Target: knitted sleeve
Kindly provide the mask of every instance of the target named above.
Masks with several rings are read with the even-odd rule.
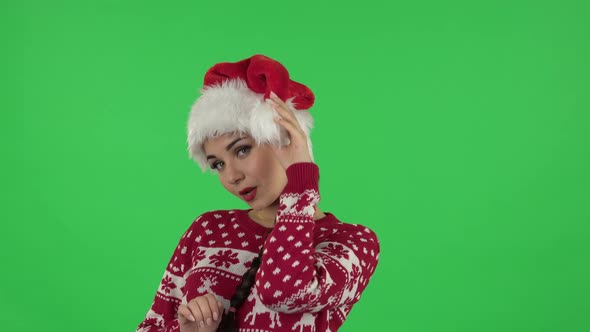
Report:
[[[193,227],[200,218],[199,216],[185,232],[180,239],[178,244],[173,254],[166,267],[162,278],[157,289],[154,299],[144,319],[139,325],[135,332],[179,332],[179,326],[177,318],[177,311],[179,306],[183,301],[186,295],[184,287],[188,273],[193,263],[191,245],[194,241]]]
[[[374,232],[367,228],[359,225],[341,223],[337,226],[321,226],[317,231],[314,219],[315,207],[320,199],[318,184],[319,180],[319,167],[313,163],[297,163],[290,166],[286,171],[288,182],[280,197],[280,204],[277,214],[277,221],[273,230],[265,242],[262,262],[257,276],[256,285],[261,302],[267,307],[275,311],[291,313],[302,312],[316,312],[356,303],[367,285],[376,267],[379,255],[379,242]],[[314,245],[314,234],[323,239]]]

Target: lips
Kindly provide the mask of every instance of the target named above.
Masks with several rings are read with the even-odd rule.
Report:
[[[246,188],[241,191],[240,190],[240,195],[242,198],[243,199],[248,202],[253,200],[255,197],[257,192],[257,188],[255,187],[248,187],[250,188]]]
[[[247,187],[240,191],[239,192],[240,195],[243,195],[248,192],[255,188],[256,187]]]

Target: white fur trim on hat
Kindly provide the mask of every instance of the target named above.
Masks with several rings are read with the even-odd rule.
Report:
[[[203,149],[203,144],[207,139],[228,133],[247,133],[254,139],[257,144],[269,143],[278,146],[283,146],[289,143],[286,130],[272,120],[279,115],[271,106],[264,101],[264,94],[258,94],[248,88],[246,83],[241,78],[226,80],[221,84],[201,88],[201,95],[192,106],[188,122],[188,146],[189,156],[199,165],[203,172],[209,169]],[[285,101],[291,110],[293,110],[296,118],[306,135],[310,156],[313,162],[312,144],[310,138],[310,132],[313,127],[313,119],[308,110],[296,110],[292,102],[293,97]]]

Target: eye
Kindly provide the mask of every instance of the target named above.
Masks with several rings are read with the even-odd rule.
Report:
[[[236,155],[240,156],[244,156],[246,154],[251,150],[251,146],[247,145],[236,148],[235,151]],[[210,167],[211,169],[219,171],[220,169],[220,167],[222,167],[224,163],[223,161],[216,161],[210,165]]]
[[[219,170],[218,165],[222,164],[224,162],[220,161],[218,161],[214,162],[211,166],[211,169],[218,170]]]
[[[242,146],[236,149],[236,153],[239,157],[240,156],[240,152],[244,151],[244,153],[242,155],[250,151],[251,147],[249,146]]]

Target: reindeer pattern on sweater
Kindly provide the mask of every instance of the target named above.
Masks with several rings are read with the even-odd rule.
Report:
[[[281,194],[275,227],[271,230],[260,225],[250,218],[247,210],[218,210],[207,212],[196,218],[181,238],[165,270],[153,302],[144,319],[137,328],[137,332],[156,332],[179,331],[177,310],[181,302],[185,304],[195,297],[210,293],[216,296],[223,304],[225,309],[229,309],[229,301],[244,274],[263,245],[263,259],[250,294],[236,314],[239,332],[299,331],[337,331],[348,315],[352,307],[360,298],[376,268],[379,257],[379,243],[374,231],[361,225],[340,222],[332,213],[325,212],[326,217],[314,221],[315,207],[320,199],[318,186],[319,170],[315,163],[297,163],[287,169],[288,184]]]

